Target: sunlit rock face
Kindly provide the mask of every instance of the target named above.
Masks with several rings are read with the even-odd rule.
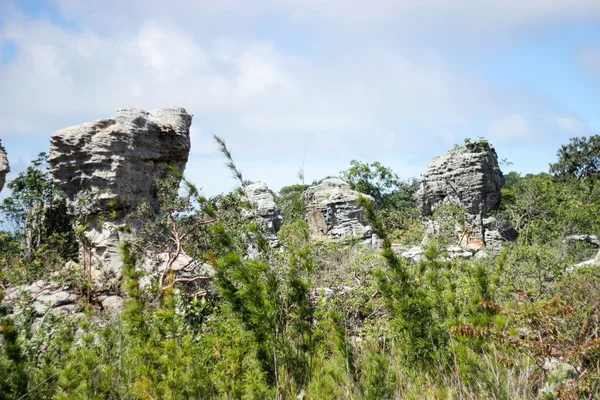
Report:
[[[454,148],[444,155],[435,158],[428,164],[427,169],[423,177],[418,195],[418,202],[419,210],[422,216],[431,216],[438,205],[450,202],[463,206],[468,214],[475,215],[485,215],[490,211],[498,207],[500,203],[500,192],[504,183],[504,178],[498,164],[498,159],[495,149],[486,142],[477,142]]]
[[[87,255],[98,267],[96,273],[111,272],[120,275],[121,265],[118,244],[128,235],[116,229],[123,223],[121,218],[143,203],[147,203],[152,211],[157,212],[160,206],[157,194],[159,183],[175,170],[182,174],[185,169],[190,151],[190,128],[193,117],[182,108],[164,108],[148,112],[137,108],[123,108],[118,110],[116,116],[59,130],[52,136],[48,161],[56,184],[66,194],[69,213],[73,216],[85,216],[88,224],[87,237],[95,246]],[[108,213],[117,214],[118,218],[105,223],[99,223]]]
[[[6,175],[10,172],[10,168],[8,160],[6,151],[2,144],[1,139],[0,142],[0,192],[1,192],[6,182]]]
[[[357,204],[357,201],[362,194],[352,189],[348,183],[338,178],[324,179],[320,184],[308,188],[305,193],[307,220],[310,228],[314,236],[336,240],[352,237],[364,239],[370,239],[373,234],[373,230],[366,217],[365,210]],[[372,201],[375,201],[371,196],[362,195]]]
[[[277,233],[281,227],[282,223],[282,217],[280,211],[275,202],[275,198],[265,183],[261,182],[257,182],[244,187],[244,193],[252,209],[248,214],[249,217],[254,218],[257,222],[263,226],[266,232],[266,237],[271,247],[276,247],[279,243]]]
[[[465,225],[457,228],[457,239],[459,244],[475,249],[483,248],[487,246],[496,247],[500,246],[503,241],[515,239],[516,233],[512,228],[490,216],[490,212],[498,208],[501,200],[501,190],[504,183],[504,178],[499,166],[496,151],[490,144],[484,141],[479,141],[454,148],[444,155],[434,158],[429,164],[421,182],[421,186],[417,194],[417,202],[421,216],[426,218],[425,223],[428,236],[434,236],[438,227],[437,221],[430,219],[436,210],[443,205],[453,204],[461,207],[465,214]]]

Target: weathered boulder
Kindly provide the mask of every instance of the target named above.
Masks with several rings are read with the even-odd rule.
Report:
[[[600,248],[600,241],[596,235],[583,234],[579,235],[570,235],[566,237],[563,241],[563,243],[577,243],[586,244],[592,247],[596,248]]]
[[[20,286],[7,289],[2,304],[4,306],[14,313],[18,313],[25,309],[29,309],[37,316],[42,316],[50,310],[57,312],[65,312],[70,313],[77,309],[77,303],[81,296],[74,290],[71,287],[58,284],[54,282],[42,281],[40,280],[30,285]]]
[[[102,299],[101,303],[104,310],[115,313],[122,311],[124,302],[124,300],[121,296],[112,295],[106,297]]]
[[[433,214],[439,204],[452,203],[465,207],[467,213],[474,215],[484,215],[500,205],[500,192],[504,182],[503,174],[499,168],[497,155],[493,147],[486,142],[475,142],[454,148],[444,155],[434,158],[428,165],[418,192],[418,206],[422,216],[429,216]]]
[[[351,188],[349,184],[338,178],[324,179],[320,184],[308,188],[305,193],[307,216],[309,227],[315,236],[330,238],[336,240],[353,237],[371,240],[374,231],[366,217],[365,210],[356,203],[361,194]],[[373,197],[366,195],[361,195],[373,201]]]
[[[456,259],[470,260],[473,256],[473,252],[456,245],[453,245],[446,248],[447,257],[444,259],[448,261]],[[426,251],[423,247],[415,246],[406,251],[400,254],[402,257],[415,262],[419,262],[423,258]]]
[[[409,260],[417,262],[421,260],[425,251],[426,250],[419,246],[415,246],[406,251],[402,253],[401,252],[401,256]]]
[[[0,141],[0,192],[1,192],[6,182],[6,175],[10,172],[10,168],[5,148],[2,146],[1,139]]]
[[[513,240],[516,236],[514,229],[503,222],[490,217],[489,213],[499,207],[504,178],[498,164],[498,158],[495,150],[487,141],[478,141],[454,148],[444,155],[435,158],[429,163],[416,196],[420,215],[425,218],[426,232],[430,237],[439,232],[439,222],[431,218],[440,206],[452,204],[457,205],[465,211],[465,222],[461,225],[457,224],[455,232],[458,243],[473,249],[481,249],[487,245],[496,248],[504,241]]]
[[[170,175],[174,169],[182,173],[186,166],[190,149],[189,129],[193,117],[182,108],[165,108],[148,112],[134,108],[121,108],[114,117],[59,130],[52,136],[48,161],[57,186],[66,194],[69,213],[74,216],[84,217],[88,228],[86,233],[87,241],[91,242],[82,258],[84,262],[92,262],[95,267],[94,276],[98,277],[107,272],[120,276],[121,264],[118,243],[131,235],[120,231],[124,217],[142,203],[147,203],[154,213],[159,209],[158,191],[159,183]]]
[[[258,182],[249,185],[244,188],[244,192],[247,199],[253,208],[249,214],[250,218],[255,218],[257,222],[265,228],[267,239],[272,247],[276,247],[278,243],[277,233],[281,227],[282,221],[282,217],[275,201],[274,197],[265,183]]]
[[[573,267],[569,268],[568,271],[572,272],[579,268],[589,266],[600,265],[600,251],[599,251],[594,258],[586,261],[581,262],[577,264]]]

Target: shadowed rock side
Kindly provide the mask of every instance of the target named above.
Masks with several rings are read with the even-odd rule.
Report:
[[[148,203],[155,212],[159,209],[157,194],[158,184],[170,174],[171,167],[183,173],[188,159],[190,148],[189,128],[193,117],[182,108],[165,108],[148,112],[134,108],[121,108],[114,117],[59,130],[52,136],[48,161],[56,183],[67,195],[67,205],[71,215],[87,217],[88,229],[86,236],[93,244],[93,249],[83,256],[84,261],[88,256],[96,266],[96,273],[111,272],[120,275],[121,263],[118,246],[125,234],[117,231],[118,226],[124,222],[120,219],[141,203]],[[116,211],[119,219],[103,224],[99,223],[102,216]]]
[[[350,185],[341,179],[332,178],[323,180],[319,185],[309,187],[305,193],[307,216],[309,227],[315,236],[339,240],[351,237],[357,237],[363,239],[371,239],[373,232],[372,228],[368,221],[364,210],[356,202],[362,194],[352,189]],[[362,195],[372,201],[375,201],[371,196]]]
[[[504,178],[498,164],[498,159],[495,149],[487,142],[479,141],[454,148],[444,155],[435,158],[429,163],[417,195],[418,207],[422,217],[431,217],[439,206],[446,204],[455,204],[464,208],[466,215],[466,232],[461,228],[457,227],[457,237],[459,244],[478,249],[487,246],[498,247],[504,240],[513,240],[517,233],[509,226],[489,216],[490,211],[498,208],[500,204],[502,187],[504,183]],[[429,235],[435,234],[438,228],[435,221],[426,219],[426,230]]]
[[[6,182],[6,175],[10,172],[10,168],[5,148],[2,146],[1,139],[0,141],[0,192],[1,192]]]
[[[244,189],[245,196],[253,207],[253,209],[249,215],[253,218],[265,228],[267,234],[266,238],[271,246],[275,247],[279,244],[277,236],[277,233],[281,227],[282,219],[280,212],[276,205],[274,197],[265,183],[258,182],[247,186]]]

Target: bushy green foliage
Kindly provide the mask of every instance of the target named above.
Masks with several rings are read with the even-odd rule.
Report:
[[[505,246],[502,252],[473,260],[448,259],[444,234],[430,242],[420,262],[409,262],[395,253],[391,241],[404,237],[415,218],[404,223],[390,222],[389,215],[363,198],[360,202],[383,243],[381,249],[371,249],[360,243],[326,243],[313,240],[304,219],[302,194],[307,187],[300,185],[284,188],[277,199],[287,219],[279,234],[280,248],[270,248],[262,236],[263,228],[246,215],[249,208],[239,190],[207,200],[194,185],[184,180],[185,191],[177,191],[181,176],[166,179],[159,189],[161,208],[153,211],[142,205],[135,215],[143,240],[123,245],[123,312],[110,314],[88,306],[78,316],[48,313],[40,318],[25,310],[7,315],[13,305],[6,302],[0,312],[0,398],[113,399],[393,399],[451,398],[478,399],[597,398],[600,393],[599,266],[570,268],[592,250],[561,242],[566,233],[598,233],[596,185],[572,179],[557,179],[547,174],[523,177],[512,174],[501,212],[510,217],[521,233],[520,241]],[[217,270],[213,281],[201,290],[175,279],[173,271],[166,270],[162,289],[154,280],[149,290],[139,287],[144,274],[141,264],[147,248],[172,254],[178,247],[199,261],[211,263]],[[10,268],[19,269],[22,258],[17,235],[7,233],[0,235],[0,261],[3,266],[0,290],[11,282],[5,277]],[[378,167],[354,165],[361,176],[385,197],[387,188],[373,183]],[[451,225],[446,232],[450,237],[463,215],[461,208],[439,208]],[[224,154],[241,186],[245,183],[223,141]],[[248,247],[260,250],[248,256]]]
[[[402,181],[391,168],[383,166],[380,162],[369,163],[365,163],[355,160],[351,160],[351,166],[348,170],[341,172],[341,177],[353,186],[355,190],[373,197],[379,208],[384,209],[392,208],[400,211],[409,208],[414,207],[415,203],[414,195],[418,189],[419,183],[416,179],[406,181]]]
[[[45,153],[41,153],[25,171],[21,173],[6,185],[12,192],[0,205],[6,231],[0,233],[0,274],[4,274],[5,279],[13,283],[33,281],[42,277],[62,266],[66,261],[77,259],[78,249],[73,228],[66,211],[65,198],[55,186],[49,171]]]
[[[292,223],[299,220],[305,220],[306,216],[304,193],[309,186],[310,185],[304,185],[299,184],[283,187],[276,198],[276,202],[280,210],[284,223]]]
[[[600,234],[600,184],[596,182],[592,184],[573,178],[568,178],[557,180],[547,174],[539,175],[520,179],[502,192],[502,210],[509,218],[515,228],[519,231],[521,239],[528,243],[546,243],[573,234]]]
[[[570,144],[562,145],[557,153],[558,161],[550,165],[550,173],[561,178],[572,178],[595,181],[600,175],[600,135],[592,135],[588,137],[580,137],[570,138]]]

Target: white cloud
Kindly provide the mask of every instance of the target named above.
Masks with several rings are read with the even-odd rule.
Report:
[[[489,124],[487,134],[488,139],[495,143],[514,141],[521,141],[533,138],[535,133],[533,128],[527,119],[519,115],[509,115],[499,120],[493,121]]]
[[[559,115],[554,118],[554,122],[559,129],[571,135],[578,135],[585,134],[588,130],[584,122],[583,122],[578,118],[574,116],[570,115]]]
[[[526,140],[546,132],[547,127],[571,134],[585,128],[585,124],[531,88],[494,86],[476,71],[468,70],[446,58],[441,36],[467,33],[482,40],[491,31],[510,34],[518,27],[568,18],[597,19],[600,14],[600,2],[581,0],[566,3],[561,0],[486,2],[485,10],[476,0],[460,0],[451,3],[439,0],[386,1],[348,5],[340,0],[323,1],[163,1],[155,0],[107,1],[59,0],[65,15],[85,28],[64,28],[44,20],[30,19],[7,7],[0,29],[0,40],[11,40],[18,49],[10,64],[0,65],[0,91],[9,95],[0,96],[0,137],[29,136],[47,142],[52,131],[63,127],[113,115],[116,109],[127,105],[150,109],[166,106],[183,106],[194,115],[192,134],[193,147],[189,170],[208,182],[197,182],[211,191],[224,190],[224,179],[207,167],[223,168],[215,158],[217,150],[211,139],[213,132],[225,138],[242,166],[252,170],[253,179],[263,179],[276,186],[293,179],[307,143],[307,171],[314,171],[315,178],[340,171],[352,159],[388,159],[407,177],[424,168],[426,160],[464,137],[476,137],[487,132],[489,140],[507,143]],[[401,161],[413,153],[422,153],[422,158]],[[273,20],[287,27],[273,29]],[[305,34],[309,43],[301,42]],[[366,32],[365,23],[373,28]]]
[[[578,59],[582,67],[585,72],[597,77],[600,77],[600,48],[588,46],[580,50],[578,54]]]

